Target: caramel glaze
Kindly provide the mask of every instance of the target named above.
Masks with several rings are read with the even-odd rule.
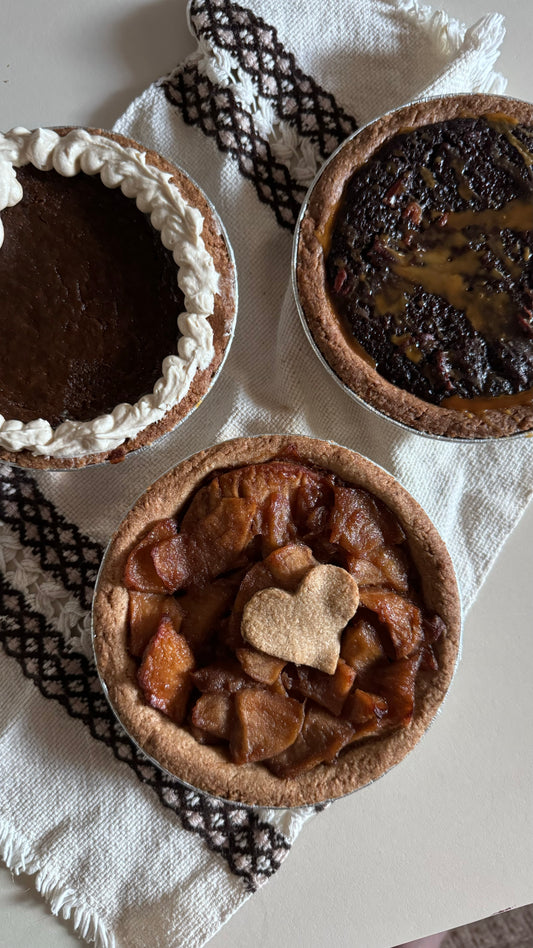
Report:
[[[109,411],[122,402],[134,403],[144,394],[150,392],[160,376],[163,358],[176,350],[178,336],[177,317],[183,310],[183,296],[177,285],[177,267],[146,216],[119,189],[109,190],[98,178],[80,174],[68,179],[52,171],[42,173],[29,165],[16,170],[24,192],[20,203],[1,212],[6,236],[0,252],[0,414],[26,422],[43,417],[55,427],[64,419],[87,420]]]
[[[518,405],[529,405],[533,404],[533,388],[509,395],[503,395],[492,398],[481,398],[463,399],[455,395],[450,396],[446,401],[446,407],[455,410],[469,412],[476,415],[480,415],[490,410],[507,411]]]
[[[416,241],[415,249],[410,252],[399,252],[389,248],[395,258],[389,266],[393,278],[375,297],[377,315],[382,316],[392,307],[397,314],[406,309],[407,297],[413,286],[420,286],[429,293],[440,296],[457,309],[464,312],[475,330],[480,332],[487,338],[505,339],[513,335],[516,312],[515,302],[508,292],[499,290],[492,293],[487,283],[487,270],[483,263],[484,250],[471,249],[469,237],[473,230],[495,236],[505,229],[521,232],[533,231],[533,201],[514,199],[500,209],[470,210],[447,213],[440,220],[429,225]],[[498,237],[498,247],[495,240],[491,245],[502,254],[494,269],[496,278],[505,270],[515,279],[521,275],[521,268],[504,251]]]
[[[529,404],[533,399],[533,277],[530,247],[533,236],[533,128],[525,128],[503,115],[492,113],[478,119],[460,118],[395,136],[349,180],[335,218],[324,239],[328,285],[334,308],[383,376],[428,401],[461,411],[483,412],[491,408],[509,409],[516,404]]]
[[[347,321],[342,318],[339,322],[339,327],[346,343],[355,354],[373,368],[376,367],[373,359],[354,336]],[[336,216],[340,203],[333,210],[331,214],[321,230],[315,231],[315,235],[323,250],[325,258],[329,254],[334,228]],[[328,296],[332,295],[328,291]]]

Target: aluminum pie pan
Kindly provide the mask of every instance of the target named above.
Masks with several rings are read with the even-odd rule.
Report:
[[[447,119],[459,114],[462,109],[465,116],[505,110],[510,113],[516,110],[533,125],[533,103],[502,95],[464,93],[424,97],[407,103],[367,122],[346,138],[322,164],[310,185],[301,206],[294,232],[291,262],[291,279],[294,298],[301,323],[307,338],[323,366],[349,398],[382,419],[392,423],[404,431],[446,443],[471,444],[493,442],[506,442],[512,439],[532,436],[533,422],[533,398],[528,408],[528,427],[504,433],[486,434],[452,435],[417,426],[394,414],[394,397],[408,397],[414,407],[419,406],[421,412],[428,408],[441,409],[454,416],[469,415],[473,413],[436,406],[415,397],[389,382],[374,369],[370,375],[380,387],[388,392],[387,407],[379,406],[359,392],[343,375],[342,369],[334,365],[335,357],[324,351],[313,333],[301,295],[298,279],[300,243],[303,225],[308,215],[316,190],[324,175],[330,175],[332,168],[345,151],[350,149],[353,142],[357,146],[361,137],[370,136],[375,128],[379,134],[384,123],[394,122],[392,133],[396,134],[402,127],[402,117],[410,118],[421,112],[424,118],[416,123],[417,127]],[[353,170],[363,165],[374,152],[378,150],[389,136],[385,134],[373,147],[368,148],[364,159],[353,165]],[[440,106],[446,110],[446,114],[426,119],[424,113],[429,114]],[[341,321],[335,314],[327,292],[328,307],[334,321],[341,325]],[[496,408],[493,414],[508,415],[508,411]],[[364,361],[351,350],[349,359]],[[330,221],[336,211],[330,210]],[[348,343],[343,354],[348,355]]]
[[[166,409],[165,413],[159,421],[150,422],[134,436],[133,441],[139,443],[121,453],[121,449],[130,439],[126,438],[115,449],[105,452],[59,458],[43,455],[33,455],[30,450],[11,451],[0,446],[0,462],[25,471],[42,470],[49,472],[63,472],[111,464],[121,463],[159,443],[178,429],[197,409],[216,383],[223,369],[234,339],[237,321],[239,297],[237,268],[234,251],[225,226],[215,205],[191,174],[178,163],[138,141],[113,131],[86,127],[89,133],[111,138],[161,162],[165,171],[177,173],[205,206],[205,212],[210,215],[209,228],[215,239],[219,239],[224,259],[224,281],[226,285],[220,295],[220,305],[226,313],[224,330],[220,332],[220,356],[207,382],[203,384],[190,406],[171,426],[165,424],[168,414],[176,409],[190,397],[191,387],[198,375],[209,371],[209,366],[194,376],[188,389],[179,400]],[[65,128],[57,127],[50,130],[62,133],[85,126],[69,126]],[[176,182],[175,187],[181,193],[182,183]],[[150,433],[161,425],[162,431]],[[144,212],[139,210],[139,215],[143,216]],[[180,268],[176,264],[176,274]]]
[[[281,809],[322,804],[370,785],[404,759],[420,740],[440,710],[451,684],[460,657],[462,629],[460,594],[451,559],[442,539],[418,503],[388,472],[363,456],[334,443],[297,435],[265,435],[219,443],[180,461],[138,497],[109,542],[98,573],[92,609],[92,643],[98,674],[111,709],[133,743],[156,767],[189,788],[230,803],[253,807]],[[376,762],[373,750],[360,752],[365,779],[346,760],[353,750],[338,758],[345,763],[319,766],[322,776],[317,786],[311,778],[312,793],[302,793],[302,781],[260,776],[267,769],[258,764],[239,766],[224,761],[220,777],[222,750],[198,744],[186,728],[177,726],[143,701],[136,679],[137,664],[127,651],[127,623],[128,593],[121,581],[127,553],[157,518],[173,515],[181,510],[199,484],[215,471],[272,460],[296,444],[303,461],[343,475],[348,456],[351,470],[360,474],[352,482],[373,491],[377,497],[388,497],[390,509],[405,507],[403,514],[397,513],[410,538],[409,549],[424,583],[425,606],[441,613],[449,629],[442,647],[442,668],[436,681],[419,684],[419,703],[411,726],[379,740]],[[190,760],[184,765],[180,755],[184,752],[196,762],[202,757],[200,772],[191,777]],[[331,464],[317,462],[325,445],[333,459]],[[192,470],[196,481],[191,485],[187,479]],[[168,489],[182,492],[168,497]],[[165,493],[164,509],[159,502]]]

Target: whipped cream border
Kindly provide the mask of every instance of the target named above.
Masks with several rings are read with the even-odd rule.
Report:
[[[51,129],[29,130],[17,127],[0,136],[0,211],[19,202],[23,193],[14,169],[30,163],[43,172],[53,169],[68,178],[81,172],[91,175],[99,174],[106,188],[119,188],[127,197],[134,198],[140,211],[149,214],[152,225],[160,234],[163,245],[171,252],[178,267],[177,282],[184,295],[186,311],[178,316],[177,323],[181,336],[178,342],[177,353],[168,355],[162,363],[162,373],[153,390],[133,405],[126,403],[117,405],[113,411],[86,422],[67,420],[54,429],[46,420],[39,418],[26,423],[16,420],[6,420],[0,413],[0,446],[10,451],[28,450],[35,456],[47,456],[59,459],[81,457],[110,451],[161,418],[186,395],[197,371],[207,369],[214,355],[213,332],[207,318],[213,314],[219,278],[201,235],[204,219],[199,210],[187,204],[177,187],[171,183],[171,175],[148,163],[146,153],[81,128],[73,129],[63,136]],[[3,228],[0,220],[0,249],[4,238]]]

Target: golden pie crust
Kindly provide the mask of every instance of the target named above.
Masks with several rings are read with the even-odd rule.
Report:
[[[98,669],[110,703],[126,730],[143,751],[165,770],[194,787],[226,799],[250,805],[281,807],[309,805],[339,797],[370,783],[400,761],[416,745],[428,727],[448,691],[458,657],[461,626],[460,600],[452,562],[441,537],[422,509],[391,475],[357,453],[329,442],[291,435],[236,439],[210,448],[180,463],[148,489],[129,512],[110,543],[100,571],[93,606],[93,637]],[[160,519],[177,515],[203,481],[214,472],[289,456],[293,459],[296,451],[299,463],[307,463],[334,473],[348,483],[362,487],[385,502],[406,531],[410,552],[420,575],[425,606],[441,615],[448,632],[437,643],[439,670],[429,676],[418,676],[414,715],[410,726],[378,738],[363,741],[344,752],[334,764],[321,764],[312,771],[293,779],[276,777],[259,763],[239,765],[230,762],[219,747],[199,744],[186,727],[179,727],[145,702],[137,681],[137,664],[128,651],[128,591],[122,582],[127,556],[144,533]]]
[[[160,420],[148,425],[134,437],[126,440],[117,448],[97,454],[68,458],[37,456],[26,450],[13,452],[0,447],[0,459],[27,468],[56,470],[78,468],[106,461],[116,463],[124,459],[129,453],[152,443],[175,428],[201,401],[208,391],[223,361],[232,339],[236,317],[237,299],[236,272],[232,253],[217,215],[206,197],[189,177],[165,158],[128,137],[97,128],[87,128],[88,133],[107,138],[145,154],[147,163],[172,176],[172,182],[179,190],[188,205],[199,210],[204,219],[202,237],[207,251],[212,259],[219,278],[218,292],[215,296],[214,311],[208,319],[213,331],[214,356],[207,368],[196,373],[185,396],[168,410]],[[69,126],[53,129],[63,136],[73,129]]]
[[[416,431],[439,437],[457,439],[485,439],[515,435],[533,429],[533,404],[516,404],[499,408],[488,408],[481,413],[452,409],[432,404],[389,382],[374,369],[372,362],[344,329],[332,305],[326,284],[324,247],[348,180],[388,139],[400,132],[459,117],[474,117],[489,113],[502,113],[524,123],[533,124],[533,105],[503,96],[475,94],[449,96],[417,102],[385,115],[363,128],[345,143],[326,165],[311,190],[295,235],[295,290],[302,317],[318,350],[340,381],[366,404],[391,419]]]

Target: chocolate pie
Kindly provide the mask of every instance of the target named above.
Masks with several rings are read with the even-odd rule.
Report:
[[[0,328],[3,342],[0,357],[0,458],[31,467],[76,467],[104,460],[115,461],[171,429],[192,410],[208,390],[229,346],[235,318],[236,286],[232,255],[215,212],[197,186],[183,173],[160,156],[123,137],[100,130],[66,129],[13,130],[0,138],[0,170],[4,199],[1,211],[0,284]]]
[[[327,164],[310,194],[299,224],[295,246],[297,295],[303,319],[320,353],[343,384],[370,406],[412,429],[433,435],[464,439],[483,439],[517,434],[533,428],[533,212],[533,105],[501,97],[467,94],[424,101],[385,115],[350,138]]]
[[[355,453],[332,444],[298,436],[274,436],[230,441],[195,455],[161,478],[134,506],[112,540],[101,568],[93,608],[94,645],[99,671],[110,702],[131,737],[158,764],[190,785],[228,799],[265,807],[312,804],[350,792],[370,782],[401,760],[423,735],[447,691],[457,659],[460,631],[460,605],[452,565],[442,540],[419,506],[390,475]]]

